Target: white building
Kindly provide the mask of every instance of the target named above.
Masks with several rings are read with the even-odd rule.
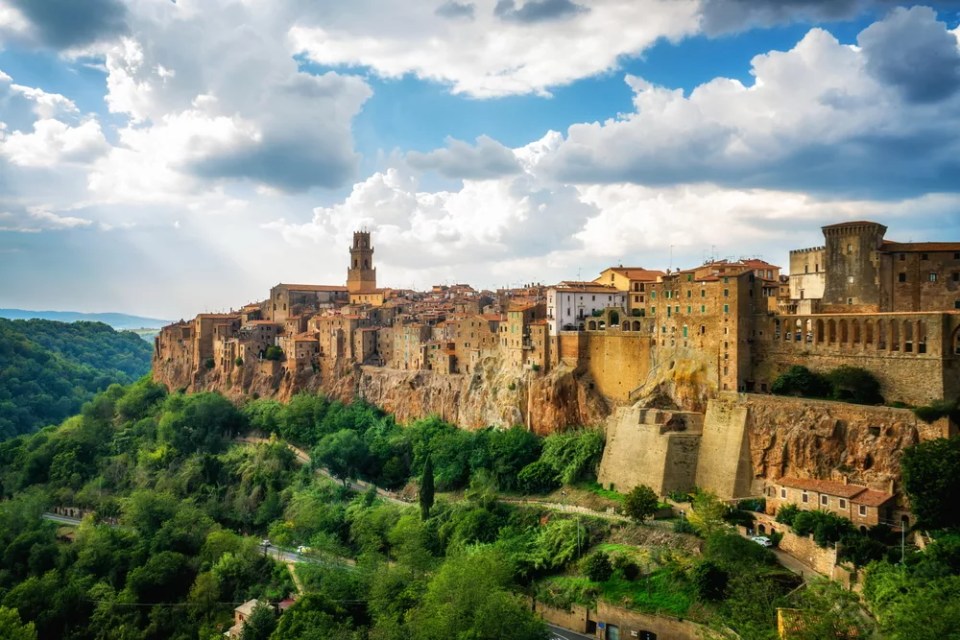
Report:
[[[547,320],[549,325],[550,335],[558,335],[559,331],[574,330],[582,330],[585,319],[610,307],[625,308],[627,293],[619,291],[612,286],[598,284],[594,282],[577,282],[565,281],[547,289]]]

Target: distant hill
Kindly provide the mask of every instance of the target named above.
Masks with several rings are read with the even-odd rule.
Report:
[[[69,323],[38,319],[24,320],[0,320],[0,439],[34,431],[46,425],[59,423],[65,418],[78,412],[82,404],[113,383],[128,384],[149,372],[152,346],[131,331],[118,332],[103,323],[82,321]]]
[[[81,321],[102,322],[116,329],[121,330],[151,328],[159,328],[172,323],[168,320],[136,316],[120,313],[86,313],[67,311],[36,311],[17,309],[0,309],[0,318],[5,318],[13,320],[26,319],[35,319],[53,320],[61,322],[74,322]]]

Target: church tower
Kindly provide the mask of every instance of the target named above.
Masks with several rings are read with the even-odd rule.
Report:
[[[373,293],[376,289],[376,270],[373,266],[373,250],[370,240],[370,233],[366,231],[358,231],[353,233],[353,244],[350,250],[350,264],[347,277],[347,289],[350,294],[365,293]]]

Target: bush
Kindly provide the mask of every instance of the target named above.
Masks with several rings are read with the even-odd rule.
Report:
[[[538,460],[524,467],[518,474],[517,478],[519,489],[524,492],[536,494],[548,493],[560,486],[556,470],[550,465],[540,460]]]
[[[604,582],[610,579],[613,573],[613,567],[607,554],[601,551],[597,551],[586,558],[583,565],[583,571],[591,581],[598,582]]]
[[[694,526],[685,518],[680,518],[674,522],[673,527],[673,531],[677,533],[696,534],[696,530]]]
[[[235,365],[239,367],[239,366],[243,366],[244,362],[242,357],[237,357],[235,361]]]
[[[768,537],[771,543],[772,547],[778,547],[783,538],[783,533],[774,531],[768,534]]]
[[[656,513],[659,507],[659,500],[656,494],[650,487],[640,484],[629,491],[624,498],[623,508],[626,515],[637,522],[642,522]]]
[[[778,377],[771,386],[772,393],[779,395],[790,395],[811,398],[825,398],[830,396],[830,384],[825,377],[811,371],[805,367],[797,365],[792,367]]]
[[[778,510],[776,516],[776,521],[783,524],[793,527],[794,519],[801,512],[798,506],[794,504],[787,504],[781,506]]]
[[[831,387],[830,397],[835,400],[860,404],[874,405],[883,403],[883,398],[880,393],[880,383],[872,374],[862,368],[846,366],[841,366],[829,373],[826,377]]]
[[[215,366],[215,360],[212,358],[207,358],[204,362],[204,364],[205,368],[209,370],[214,368]]]
[[[960,402],[954,401],[941,400],[933,402],[929,405],[914,408],[913,411],[918,418],[929,424],[943,417],[949,416],[955,422],[960,422]]]
[[[751,498],[740,500],[737,505],[739,509],[759,513],[765,513],[766,503],[765,498],[761,497],[759,498]]]
[[[624,578],[629,581],[634,581],[640,576],[640,567],[632,560],[627,556],[623,554],[618,554],[612,558],[611,562],[615,570],[620,572]]]
[[[727,584],[729,580],[729,574],[713,562],[707,560],[701,562],[694,567],[693,571],[692,580],[697,590],[697,594],[701,600],[714,601],[720,600],[724,598]]]
[[[284,357],[284,353],[282,349],[278,346],[274,345],[269,345],[264,353],[264,359],[274,361],[281,361]]]

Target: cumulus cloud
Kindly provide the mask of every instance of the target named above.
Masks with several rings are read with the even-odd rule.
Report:
[[[559,180],[579,183],[630,182],[651,185],[712,182],[738,188],[803,189],[819,193],[880,194],[890,198],[930,191],[955,191],[960,185],[960,103],[956,96],[939,102],[936,113],[903,92],[902,85],[885,82],[870,71],[872,51],[844,45],[824,30],[812,29],[791,51],[762,54],[752,60],[753,86],[745,86],[736,80],[717,78],[692,90],[689,95],[628,76],[627,80],[634,91],[634,112],[606,122],[570,126],[563,144],[545,160],[545,168]],[[901,20],[905,14],[896,12],[877,25],[895,24],[901,41],[927,40],[932,36],[929,20]],[[941,33],[957,41],[941,23],[934,23]]]
[[[563,19],[588,11],[588,9],[569,0],[527,0],[517,7],[515,0],[498,0],[494,10],[495,15],[504,20],[525,23],[535,23]]]
[[[108,71],[106,101],[111,111],[129,116],[131,123],[120,135],[129,145],[114,150],[115,157],[101,167],[93,183],[144,181],[128,174],[139,167],[148,172],[151,164],[164,175],[163,186],[169,187],[178,172],[183,174],[182,189],[190,190],[197,179],[242,179],[292,192],[316,186],[339,187],[355,175],[358,160],[350,130],[352,120],[372,92],[360,77],[332,73],[316,76],[299,70],[284,40],[289,21],[266,5],[183,1],[155,7],[153,13],[130,15],[134,35],[122,38],[105,49],[105,64]],[[127,162],[131,150],[139,154],[141,161]]]
[[[411,152],[407,154],[407,161],[414,167],[421,170],[435,170],[449,178],[486,179],[519,173],[520,165],[514,152],[488,136],[482,135],[477,138],[475,146],[455,139],[448,139],[446,148],[427,153]]]
[[[767,27],[797,21],[832,21],[849,19],[861,13],[871,3],[867,0],[704,0],[701,11],[702,28],[707,35],[714,36],[742,31],[755,27]]]
[[[616,68],[621,56],[638,55],[662,38],[677,40],[698,30],[698,0],[612,0],[602,3],[591,3],[588,11],[570,0],[527,0],[523,3],[477,0],[473,21],[453,21],[436,13],[430,3],[387,4],[379,7],[375,16],[325,12],[321,17],[306,16],[289,32],[294,48],[319,65],[367,66],[383,77],[396,78],[411,73],[422,79],[450,84],[454,93],[486,98],[517,94],[546,94],[551,88]],[[406,27],[400,31],[395,25],[401,23]]]
[[[462,3],[451,0],[441,5],[435,10],[435,14],[441,17],[452,19],[473,19],[475,11],[475,6],[471,3]]]
[[[13,31],[20,35],[27,35],[39,44],[57,49],[68,49],[86,46],[99,41],[109,39],[126,32],[127,8],[120,0],[84,0],[80,2],[73,0],[7,0],[12,6],[4,11],[10,12]],[[4,28],[6,20],[0,23],[0,29]]]
[[[873,24],[858,35],[858,42],[867,60],[867,70],[880,81],[898,87],[907,99],[914,102],[933,102],[952,96],[960,87],[960,49],[956,35],[946,29],[946,25],[938,21],[935,12],[928,7],[914,7],[909,9],[897,8],[884,20]]]

